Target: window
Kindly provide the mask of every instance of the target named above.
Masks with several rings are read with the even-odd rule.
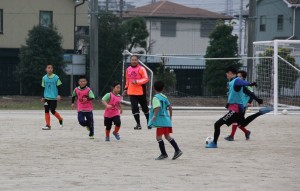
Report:
[[[277,20],[277,29],[278,31],[282,31],[283,29],[284,16],[282,15],[278,15]]]
[[[161,36],[168,37],[176,37],[176,21],[161,21]]]
[[[263,32],[264,31],[266,31],[266,16],[260,16],[260,26],[259,30]]]
[[[203,20],[202,22],[201,20],[200,36],[203,37],[209,37],[210,33],[214,30],[216,25],[216,21],[214,20]]]
[[[47,27],[51,27],[53,23],[53,12],[51,11],[40,11],[39,21],[39,25],[42,26]]]
[[[3,9],[0,9],[0,34],[3,34]]]

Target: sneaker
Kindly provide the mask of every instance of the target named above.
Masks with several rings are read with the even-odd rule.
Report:
[[[51,126],[46,125],[42,127],[42,130],[51,130]]]
[[[60,128],[64,127],[63,126],[63,119],[61,120],[59,120]]]
[[[261,113],[262,115],[270,112],[273,111],[273,108],[267,107],[263,107],[265,108],[260,108],[259,111],[260,115]]]
[[[180,149],[179,151],[175,152],[174,156],[173,156],[172,160],[174,160],[180,157],[183,153]]]
[[[140,124],[137,124],[135,128],[134,126],[134,130],[141,130],[142,128]]]
[[[89,136],[90,139],[94,139],[94,136]]]
[[[161,154],[160,156],[155,159],[156,160],[162,160],[169,157],[168,156],[166,153],[165,155]]]
[[[105,141],[108,142],[110,141],[110,137],[105,137]]]
[[[234,138],[230,135],[229,135],[223,139],[226,139],[224,140],[230,141],[234,141]]]
[[[211,142],[207,144],[206,144],[205,148],[217,148],[217,144],[215,142]]]
[[[246,140],[249,140],[250,138],[251,131],[247,131],[249,132],[245,133]]]
[[[113,132],[113,134],[117,140],[120,140],[120,136],[119,133],[117,133]]]

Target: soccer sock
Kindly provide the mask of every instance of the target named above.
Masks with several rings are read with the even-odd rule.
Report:
[[[168,140],[171,145],[172,145],[175,150],[175,152],[179,151],[179,148],[176,142],[172,137],[170,140]]]
[[[45,117],[46,125],[49,126],[50,126],[50,114],[49,113],[45,113]]]
[[[115,126],[115,128],[114,133],[118,133],[120,129],[120,127]]]
[[[237,124],[233,124],[232,126],[232,130],[230,135],[233,139],[234,138],[238,125]]]
[[[159,147],[162,155],[167,155],[165,148],[164,141],[162,140],[158,140]]]
[[[110,133],[110,130],[105,130],[106,137],[109,137]]]
[[[146,121],[147,119],[147,125],[149,121],[149,113],[145,113]]]
[[[245,127],[241,126],[238,127],[245,133],[249,132]]]
[[[54,116],[59,120],[62,120],[62,118],[58,112],[55,112]]]
[[[138,114],[134,114],[134,117],[137,124],[140,125],[140,115]]]

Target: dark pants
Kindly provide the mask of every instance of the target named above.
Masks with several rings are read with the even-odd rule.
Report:
[[[221,118],[216,122],[215,121],[214,128],[215,129],[214,136],[214,142],[217,143],[220,133],[220,127],[225,124],[228,126],[229,126],[233,123],[237,123],[239,124],[243,123],[244,119],[243,113],[238,113],[231,111],[228,112],[228,113]]]
[[[111,130],[112,125],[114,122],[114,126],[115,124],[118,128],[119,126],[120,128],[121,124],[120,116],[115,116],[111,118],[105,117],[104,120],[104,125],[106,126],[106,130]]]
[[[141,96],[134,95],[130,95],[131,108],[132,112],[133,115],[141,113],[139,112],[139,108],[138,104],[140,104],[143,112],[146,114],[150,112],[149,111],[146,95],[139,95]]]
[[[92,110],[91,112],[85,112],[79,111],[78,114],[78,121],[81,126],[87,126],[90,130],[90,136],[93,136],[94,134],[94,125],[93,114]]]
[[[49,113],[50,110],[52,114],[53,114],[54,116],[57,105],[57,100],[49,100],[45,99],[44,107],[45,109],[45,113]]]

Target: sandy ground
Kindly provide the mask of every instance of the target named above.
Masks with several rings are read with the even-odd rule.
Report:
[[[168,160],[158,161],[153,159],[159,155],[158,145],[155,139],[155,130],[149,130],[144,127],[141,131],[133,131],[134,121],[129,111],[125,111],[122,117],[121,141],[117,141],[111,136],[111,142],[104,142],[103,111],[95,111],[95,140],[89,140],[87,130],[77,124],[76,111],[61,111],[66,125],[60,130],[57,121],[52,117],[52,131],[42,131],[40,126],[44,125],[43,111],[8,111],[0,110],[0,190],[6,191],[17,190],[27,191],[36,190],[61,190],[65,191],[108,190],[179,190],[189,191],[202,190],[208,191],[225,190],[260,190],[296,191],[300,190],[300,127],[299,123],[300,115],[266,115],[259,118],[248,127],[252,132],[251,140],[246,141],[242,132],[238,130],[235,142],[228,142],[223,139],[231,131],[226,126],[222,126],[220,140],[217,149],[205,149],[205,137],[213,135],[213,123],[225,113],[223,112],[191,111],[175,111],[173,120],[174,130],[173,136],[184,153],[178,160],[170,160],[173,155],[173,148],[165,140],[166,148],[170,156]],[[144,116],[141,121],[145,124]]]

